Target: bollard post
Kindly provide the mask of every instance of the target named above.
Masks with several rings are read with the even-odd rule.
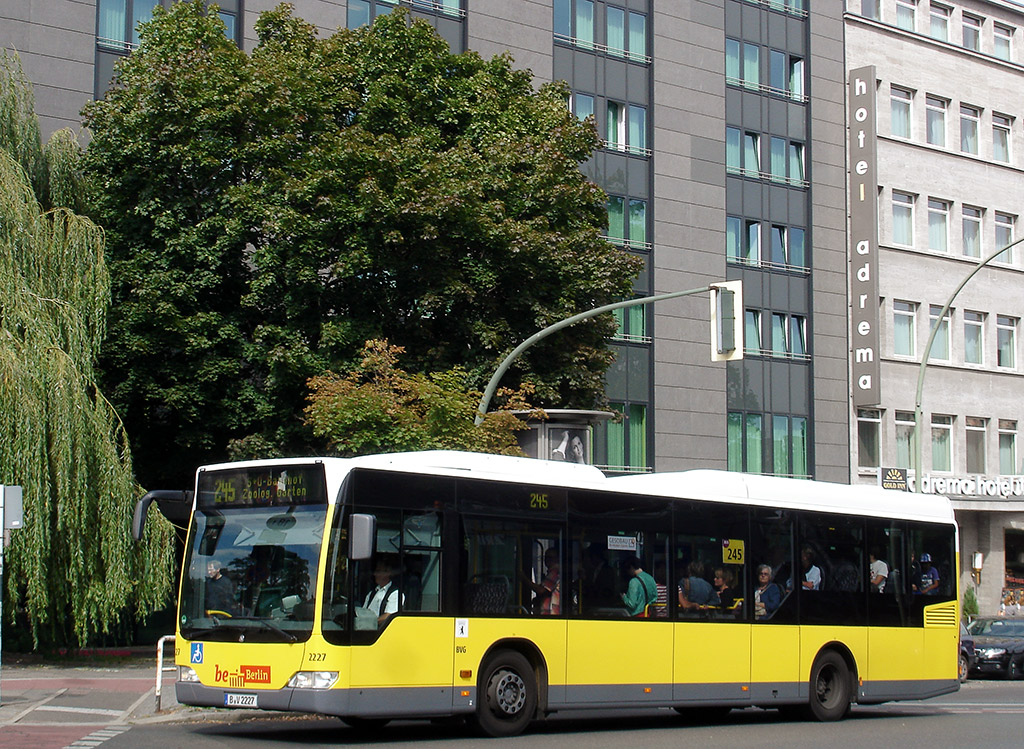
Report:
[[[163,651],[165,642],[170,641],[175,642],[175,635],[165,635],[160,638],[157,645],[157,662],[155,692],[155,712],[159,713],[161,709],[162,676],[163,670]]]

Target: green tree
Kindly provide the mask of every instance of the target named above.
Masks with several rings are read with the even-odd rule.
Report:
[[[99,194],[99,220],[108,229],[117,304],[105,364],[147,477],[162,475],[169,442],[188,465],[222,454],[229,439],[295,453],[315,439],[301,419],[309,377],[354,366],[364,341],[384,338],[403,348],[410,371],[443,372],[464,367],[469,387],[481,387],[505,353],[535,331],[561,318],[628,295],[639,262],[599,238],[606,222],[605,195],[578,170],[599,142],[592,124],[580,123],[567,111],[562,83],[533,88],[529,72],[514,70],[508,56],[485,60],[473,53],[453,54],[431,28],[399,10],[358,31],[343,30],[323,39],[285,5],[262,15],[255,28],[260,42],[249,58],[225,41],[218,22],[197,2],[178,4],[143,31],[141,45],[119,68],[118,83],[85,115],[93,136],[86,159]],[[585,407],[601,402],[613,320],[607,316],[585,322],[531,350],[509,374],[509,385],[533,382],[538,404]]]
[[[366,342],[359,365],[345,376],[327,374],[310,379],[310,404],[306,409],[307,420],[317,436],[327,440],[331,448],[344,456],[413,450],[454,449],[512,455],[522,455],[514,433],[528,428],[525,422],[514,415],[513,411],[532,411],[527,399],[531,392],[528,386],[516,392],[505,389],[502,394],[504,406],[489,413],[480,427],[473,424],[482,393],[466,389],[466,371],[460,368],[428,375],[408,372],[398,367],[399,356],[405,352],[402,348],[375,340]]]
[[[127,610],[143,616],[168,599],[172,580],[169,525],[155,522],[142,545],[134,546],[128,533],[137,492],[127,439],[118,417],[96,386],[94,364],[104,334],[109,292],[102,230],[73,210],[82,204],[78,145],[70,131],[60,131],[42,148],[31,92],[16,57],[0,52],[0,482],[24,486],[24,527],[13,534],[4,573],[8,622],[21,615],[28,619],[34,644],[86,643],[92,636],[117,629]]]

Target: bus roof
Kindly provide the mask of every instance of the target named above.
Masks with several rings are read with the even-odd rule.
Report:
[[[381,454],[347,458],[297,458],[226,463],[204,466],[200,471],[273,465],[298,465],[316,462],[324,464],[327,476],[328,494],[333,499],[348,472],[356,468],[409,472],[585,489],[746,504],[848,514],[953,523],[953,506],[946,497],[885,490],[875,486],[851,485],[705,469],[608,477],[595,467],[564,462],[444,450]]]

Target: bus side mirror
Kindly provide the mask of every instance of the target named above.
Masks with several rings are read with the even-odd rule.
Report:
[[[174,525],[184,527],[187,523],[191,511],[194,494],[192,491],[174,490],[153,490],[144,495],[138,502],[135,509],[132,522],[132,538],[137,542],[141,540],[148,510],[151,503],[155,500],[162,514]]]
[[[349,560],[364,560],[372,558],[374,551],[374,544],[376,536],[376,519],[374,515],[364,514],[355,514],[351,515],[349,542]]]

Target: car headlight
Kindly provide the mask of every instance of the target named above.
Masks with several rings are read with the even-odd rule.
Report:
[[[338,672],[320,671],[301,671],[294,674],[288,682],[287,686],[292,688],[303,689],[325,689],[329,688],[335,684],[338,678]]]
[[[185,682],[194,682],[198,683],[200,681],[197,673],[193,668],[186,666],[178,666],[178,681]]]
[[[977,657],[986,658],[993,658],[1005,655],[1006,651],[1005,648],[991,647],[983,647],[976,650]]]

